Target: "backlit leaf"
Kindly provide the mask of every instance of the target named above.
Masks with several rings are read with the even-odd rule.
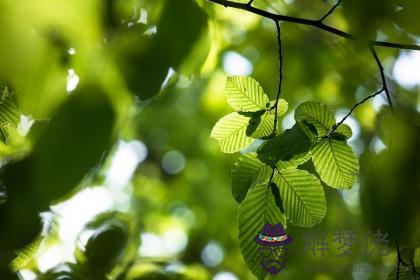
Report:
[[[286,100],[280,98],[277,105],[277,115],[280,116],[284,115],[287,112],[288,108],[288,104]],[[270,107],[274,106],[276,101],[274,100],[272,101],[270,101]],[[275,109],[271,109],[273,110],[270,110],[270,114],[275,114]]]
[[[335,188],[350,189],[355,182],[356,181],[359,168],[358,160],[351,148],[345,141],[340,141],[332,139],[325,139],[316,145],[312,151],[312,159],[316,170],[322,180],[328,185]]]
[[[332,138],[339,140],[348,140],[352,135],[352,131],[350,127],[346,124],[342,124],[336,129],[337,130],[333,133]]]
[[[249,112],[253,112],[267,109],[269,105],[269,101],[268,97],[264,92],[262,88],[257,81],[249,77],[234,76],[232,77],[228,77],[226,82],[225,93],[227,100],[234,110],[238,111]]]
[[[220,147],[221,151],[227,153],[232,153],[237,152],[246,147],[250,145],[254,140],[246,135],[246,130],[249,123],[249,118],[240,114],[236,112],[232,112],[234,113],[229,114],[218,121],[214,127],[211,133],[211,137],[218,140]]]
[[[326,200],[324,192],[320,182],[316,177],[304,170],[290,169],[275,174],[273,181],[278,186],[288,222],[301,227],[311,227],[321,222],[325,215],[327,207],[326,206]]]
[[[332,110],[322,103],[320,102],[310,101],[300,104],[302,105],[298,106],[295,112],[295,120],[310,124],[314,126],[319,136],[323,136],[327,134],[335,123],[335,119]]]

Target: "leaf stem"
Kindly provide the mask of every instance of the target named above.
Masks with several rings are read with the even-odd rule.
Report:
[[[267,185],[265,198],[264,211],[263,216],[264,224],[266,224],[267,223],[266,216],[267,203],[268,197],[268,193],[270,189],[271,183],[272,183],[275,171],[275,167],[272,167],[272,173],[271,173],[269,181]]]
[[[378,66],[378,68],[380,72],[382,83],[382,87],[386,94],[386,95],[389,105],[391,108],[392,110],[392,103],[386,80],[383,66],[380,60],[376,51],[373,46],[370,46],[370,49],[375,60]]]
[[[272,136],[274,137],[276,136],[278,119],[278,104],[281,93],[282,82],[283,78],[283,61],[282,50],[281,35],[281,31],[280,26],[278,21],[273,21],[275,22],[277,35],[276,38],[277,38],[278,50],[279,68],[279,72],[278,89],[276,98],[274,106],[273,106],[275,110],[274,123],[273,131]]]
[[[340,125],[344,123],[344,122],[353,112],[356,108],[363,104],[368,100],[384,92],[384,88],[383,88],[378,91],[366,97],[362,100],[355,104],[353,106],[347,114],[336,124],[334,126],[327,135],[326,135],[320,138],[328,138],[337,130]]]
[[[320,20],[319,18],[319,22],[321,22],[322,23],[328,16],[332,14],[337,7],[341,4],[341,0],[338,0],[338,2],[324,15]]]

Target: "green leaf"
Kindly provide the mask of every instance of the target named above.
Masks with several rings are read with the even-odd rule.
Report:
[[[256,139],[263,138],[267,137],[273,134],[274,128],[274,115],[270,114],[269,112],[265,112],[260,118],[258,124],[257,124],[255,129],[249,136]]]
[[[257,151],[258,157],[262,162],[272,166],[278,164],[281,169],[292,167],[302,164],[310,158],[311,141],[301,129],[298,125],[294,125],[292,128],[287,130],[273,139],[264,143]]]
[[[267,184],[259,184],[250,189],[245,199],[239,207],[239,243],[241,252],[244,259],[252,273],[259,279],[264,279],[267,273],[261,266],[262,259],[259,252],[259,245],[255,242],[255,238],[260,232],[265,222],[273,224],[277,224],[279,223],[285,225],[285,217],[281,213],[275,202],[272,192],[268,189]],[[264,210],[266,219],[264,221]],[[266,208],[265,206],[265,202],[267,202]]]
[[[311,227],[321,222],[325,215],[327,207],[325,195],[320,182],[315,176],[303,170],[293,169],[289,169],[275,174],[273,181],[278,187],[279,189],[288,222],[301,227]]]
[[[300,104],[297,108],[295,112],[295,120],[303,122],[305,124],[309,124],[314,126],[319,136],[323,136],[327,134],[335,123],[335,119],[332,110],[322,103],[320,102],[311,101]]]
[[[240,156],[234,164],[231,171],[232,173],[232,194],[236,201],[240,203],[243,201],[250,187],[256,183],[261,183],[268,179],[271,173],[271,169],[258,160],[255,153],[251,153]]]
[[[339,140],[348,140],[352,135],[352,131],[350,127],[346,124],[341,124],[332,135],[331,137],[334,139]]]
[[[163,4],[158,22],[156,22],[157,31],[155,36],[149,36],[144,34],[144,29],[141,24],[134,24],[122,32],[116,33],[118,37],[115,41],[115,46],[112,50],[121,73],[130,90],[142,100],[148,99],[158,94],[161,90],[169,69],[172,68],[176,71],[189,76],[194,69],[189,69],[194,63],[202,62],[208,53],[209,45],[206,39],[208,34],[207,17],[203,10],[194,0],[184,0],[172,1],[158,1]],[[124,26],[120,24],[118,19],[119,26]],[[202,51],[198,50],[201,46]]]
[[[240,114],[236,112],[227,115],[218,121],[214,127],[211,133],[211,137],[218,140],[220,147],[221,151],[227,153],[232,153],[237,152],[246,147],[250,145],[254,140],[246,135],[247,127],[249,123],[249,118]]]
[[[17,251],[16,254],[16,258],[12,261],[10,265],[11,269],[15,272],[28,266],[33,260],[43,240],[43,236],[39,235],[35,240],[23,248]]]
[[[277,115],[280,116],[284,115],[287,111],[288,109],[288,105],[287,101],[283,99],[279,99],[277,106]],[[274,106],[276,101],[274,100],[272,101],[270,101],[270,108]],[[275,115],[275,109],[271,109],[273,110],[270,110],[270,114]]]
[[[164,6],[157,24],[156,43],[154,47],[156,49],[160,59],[165,59],[177,72],[180,65],[186,57],[190,55],[195,45],[207,27],[207,18],[206,14],[194,0],[184,0],[172,1],[164,1]],[[157,56],[154,61],[159,60]]]
[[[9,136],[17,127],[20,119],[20,111],[16,105],[14,100],[7,87],[5,87],[2,92],[0,98],[0,139],[3,143],[7,144]]]
[[[350,189],[355,182],[357,178],[359,167],[358,160],[351,148],[345,141],[340,141],[332,139],[325,139],[315,146],[312,151],[312,159],[316,170],[322,180],[328,185],[335,188]]]
[[[225,88],[225,94],[228,102],[232,107],[235,111],[249,112],[253,112],[261,110],[266,110],[269,105],[269,101],[268,97],[264,92],[264,91],[257,81],[249,77],[235,76],[231,77],[228,77]]]
[[[122,254],[126,245],[127,239],[127,234],[125,226],[119,221],[115,219],[108,221],[95,230],[94,234],[88,240],[84,254],[86,258],[87,262],[94,274],[102,275],[112,269],[114,265],[116,265]]]

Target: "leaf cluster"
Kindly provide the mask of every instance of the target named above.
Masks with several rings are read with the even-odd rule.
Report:
[[[352,136],[351,127],[336,121],[332,110],[322,103],[310,101],[302,103],[296,108],[294,116],[296,122],[294,126],[277,135],[274,126],[276,116],[271,114],[275,101],[270,102],[258,82],[248,77],[231,77],[227,79],[225,94],[229,104],[237,111],[224,117],[214,126],[211,136],[219,142],[221,151],[228,153],[237,152],[251,144],[256,139],[264,140],[257,150],[258,151],[241,155],[232,167],[232,194],[239,204],[239,241],[242,254],[251,271],[260,279],[264,279],[266,274],[260,265],[261,261],[257,245],[254,240],[265,223],[286,225],[288,223],[302,227],[311,227],[321,222],[326,214],[327,206],[322,183],[335,189],[350,189],[356,181],[359,168],[358,159],[346,141]],[[287,112],[287,102],[280,99],[278,110],[280,116]]]

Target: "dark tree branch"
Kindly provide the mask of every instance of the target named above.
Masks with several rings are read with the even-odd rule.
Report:
[[[341,4],[341,0],[337,0],[339,1],[320,19],[318,20],[321,22],[323,22],[328,16],[332,14],[337,7]]]
[[[385,93],[389,104],[392,110],[392,103],[389,91],[387,84],[383,66],[378,56],[376,51],[372,45],[370,48],[370,49],[378,66],[380,73],[382,81],[382,87]]]
[[[282,82],[283,78],[283,60],[282,51],[281,34],[280,25],[278,21],[275,21],[277,36],[278,51],[279,67],[279,74],[278,89],[276,98],[274,106],[275,113],[274,120],[273,137],[277,136],[276,135],[277,130],[278,114],[278,104],[281,93]]]
[[[255,0],[251,0],[247,3],[247,5],[251,6],[254,1]]]
[[[252,6],[247,3],[240,3],[228,0],[207,0],[209,1],[226,7],[230,7],[247,11],[275,21],[281,21],[288,22],[305,25],[312,26],[325,31],[333,34],[337,36],[345,38],[351,40],[357,40],[358,38],[348,33],[333,27],[325,24],[319,20],[315,20],[295,17],[287,16],[279,14],[272,13],[261,9],[256,8]],[[420,50],[420,45],[412,44],[404,44],[382,41],[373,40],[366,42],[369,46],[381,46],[385,47],[402,49],[413,50]]]

